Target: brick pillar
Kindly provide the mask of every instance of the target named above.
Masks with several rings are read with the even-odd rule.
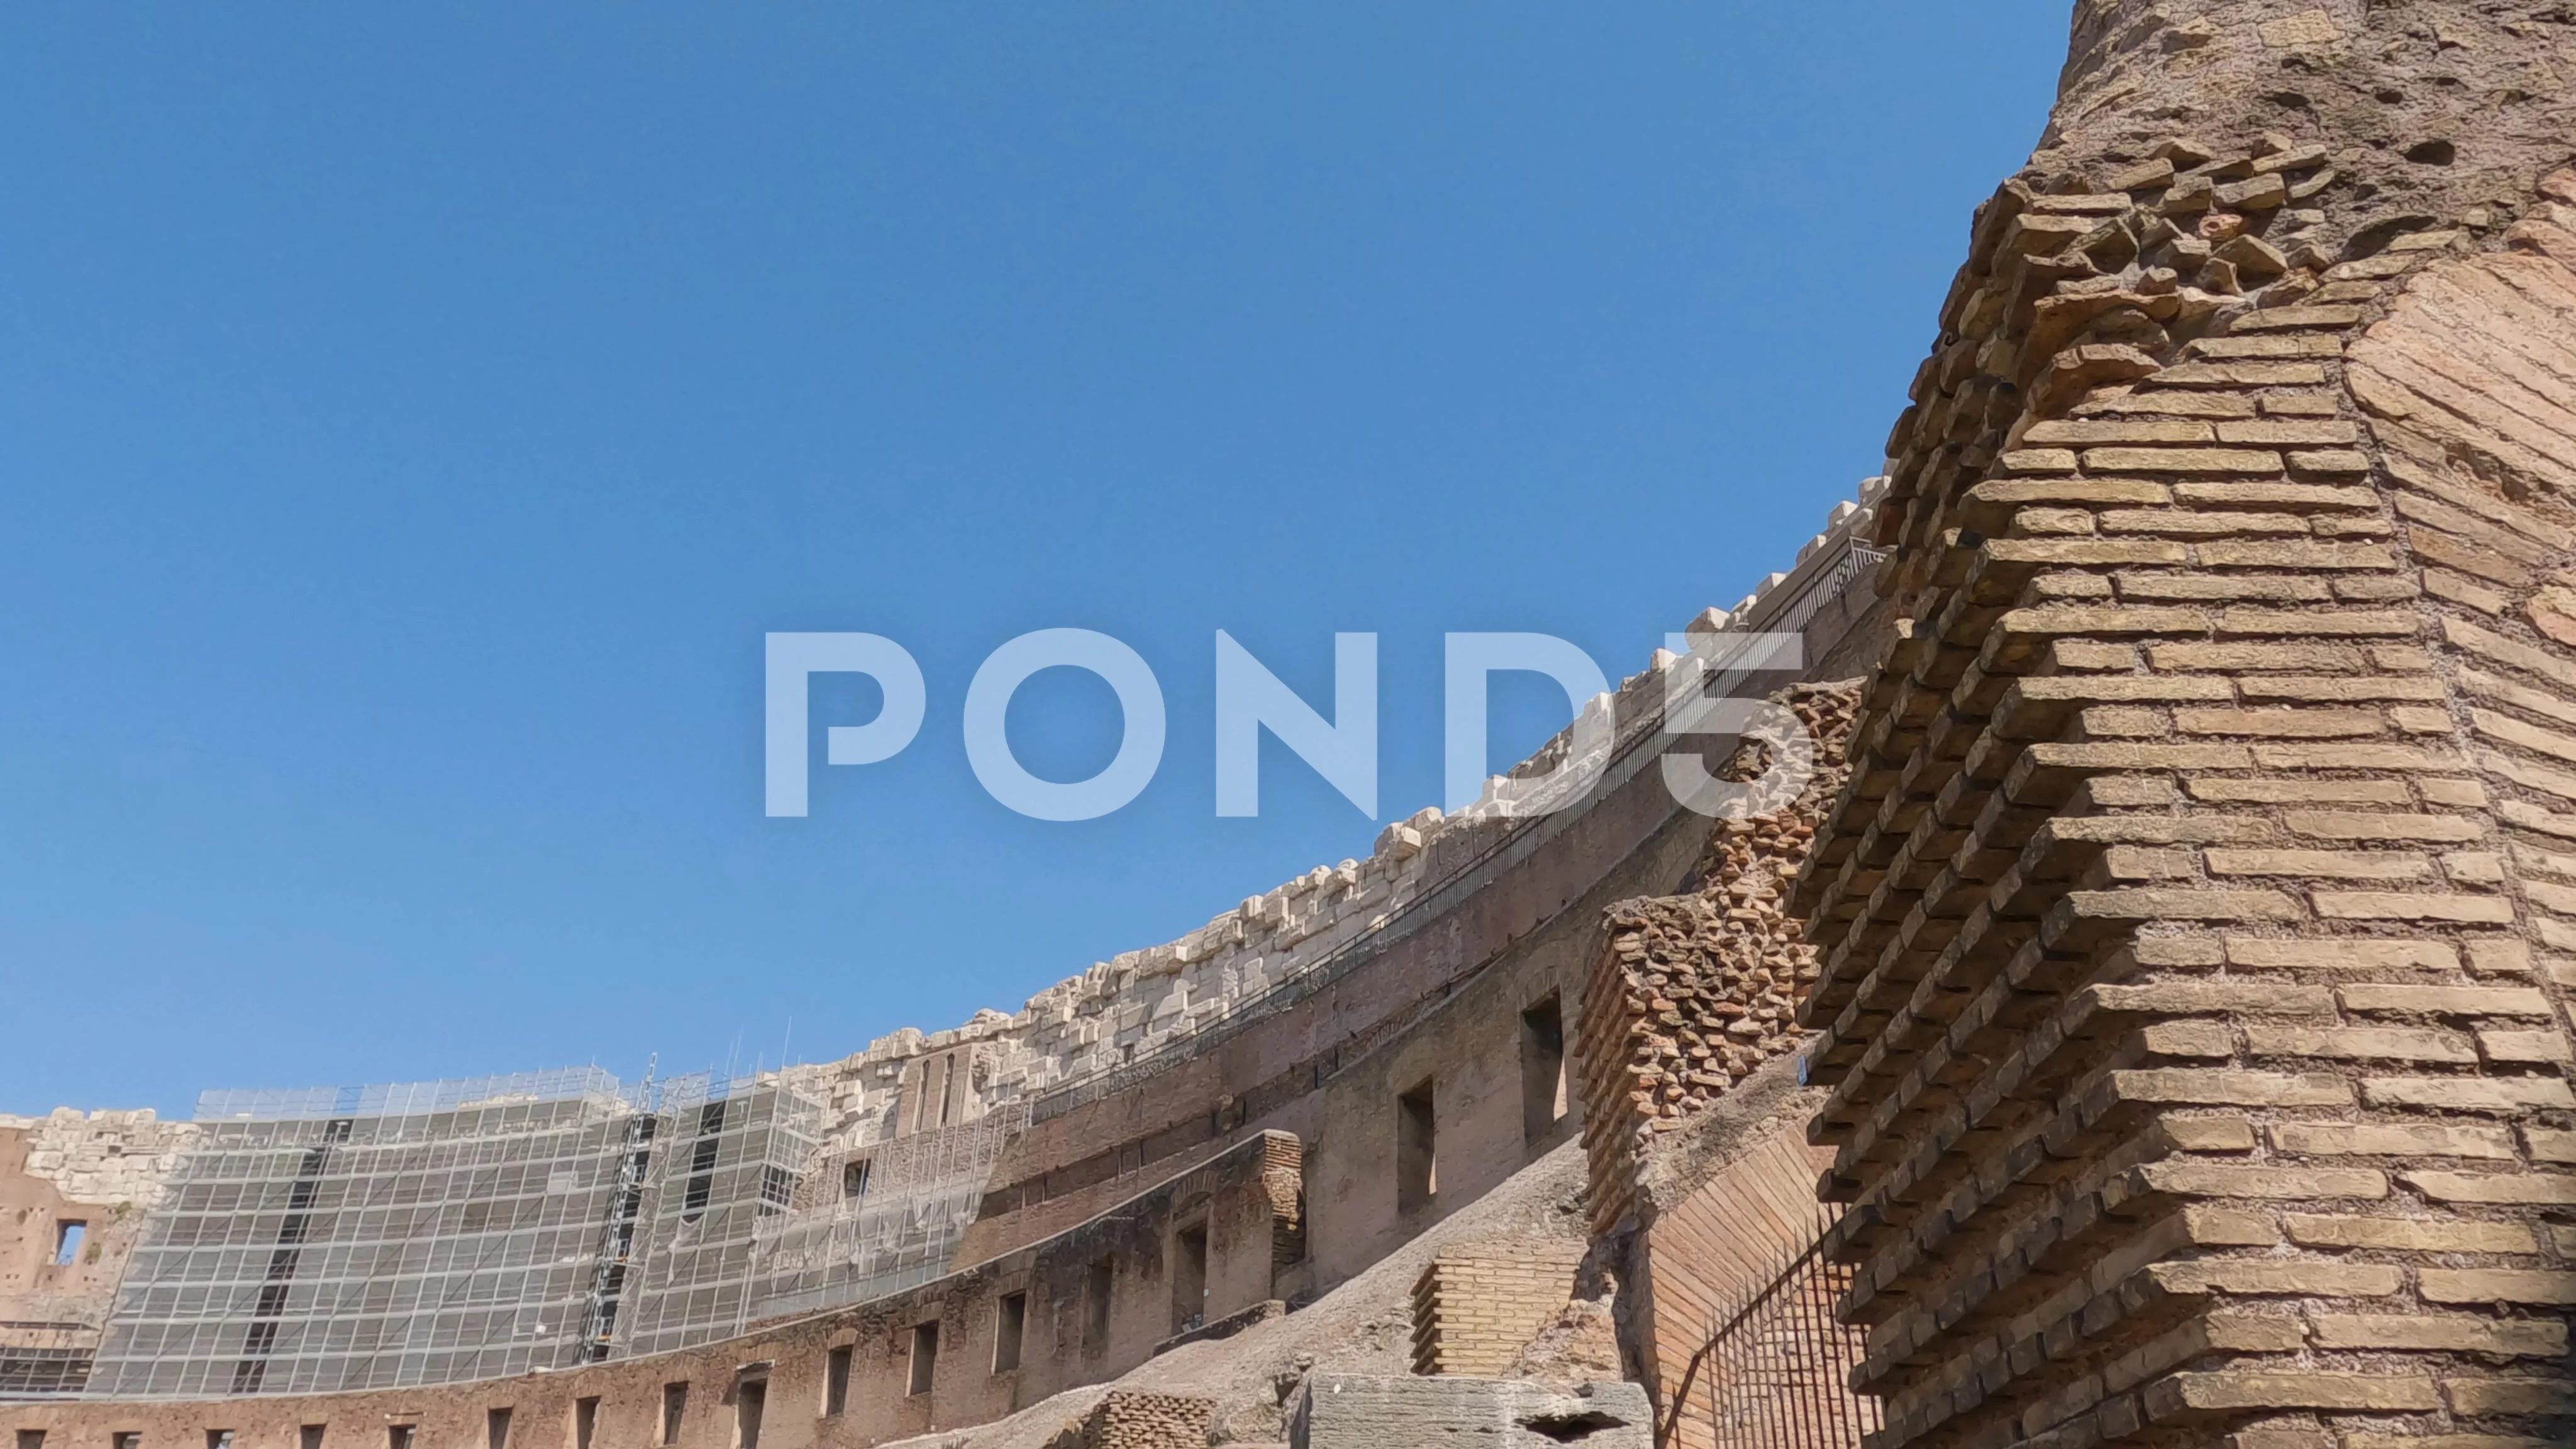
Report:
[[[1833,1091],[1811,1134],[1838,1150],[1822,1194],[1850,1206],[1830,1248],[1858,1274],[1843,1313],[1872,1330],[1857,1386],[1884,1399],[1892,1445],[2534,1446],[2576,1441],[2566,1337],[2576,1280],[2576,1109],[2566,1078],[2576,925],[2576,595],[2558,580],[2576,546],[2576,175],[2544,176],[2576,150],[2564,84],[2543,64],[2571,35],[2553,7],[2217,5],[2080,7],[2059,111],[2033,163],[1984,206],[1892,448],[1877,537],[1899,551],[1885,579],[1904,624],[1863,694],[1846,787],[1792,896],[1820,956],[1810,1077]]]

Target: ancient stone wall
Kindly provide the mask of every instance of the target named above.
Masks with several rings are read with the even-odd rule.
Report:
[[[178,1155],[194,1133],[190,1124],[160,1122],[150,1110],[81,1112],[63,1108],[43,1118],[0,1116],[0,1396],[71,1391],[85,1384],[116,1291],[140,1237],[147,1210],[160,1200]]]
[[[836,1108],[835,1146],[847,1150],[976,1116],[995,1103],[1028,1100],[1194,1048],[1191,1039],[1377,933],[1473,868],[1504,833],[1530,782],[1563,760],[1574,732],[1570,727],[1505,775],[1489,780],[1478,801],[1451,815],[1430,807],[1382,830],[1370,857],[1321,866],[1230,909],[1177,940],[1116,956],[1032,996],[1016,1014],[986,1010],[958,1028],[928,1034],[906,1027],[842,1061],[795,1069],[797,1084]],[[1879,479],[1863,485],[1861,501],[1836,504],[1821,531],[1800,546],[1790,568],[1767,575],[1732,611],[1712,607],[1685,627],[1691,633],[1809,627],[1821,609],[1835,608],[1809,650],[1819,656],[1866,629],[1845,614],[1849,542],[1868,526]],[[1595,700],[1591,711],[1614,714],[1624,728],[1656,714],[1669,653],[1658,649],[1652,668],[1623,680],[1617,697]]]
[[[1821,957],[1809,1074],[1833,1092],[1814,1129],[1837,1153],[1824,1192],[1848,1208],[1827,1244],[1857,1275],[1843,1312],[1871,1332],[1855,1386],[1884,1400],[1892,1445],[2538,1446],[2571,1433],[2566,1318],[2576,1293],[2566,946],[2555,826],[2576,800],[2573,654],[2554,592],[2576,536],[2562,486],[2576,409],[2568,160],[2576,14],[2559,5],[2080,5],[2059,109],[2031,165],[1981,209],[1934,348],[1890,441],[1889,487],[1876,524],[1898,636],[1864,690],[1846,786],[1794,896]]]

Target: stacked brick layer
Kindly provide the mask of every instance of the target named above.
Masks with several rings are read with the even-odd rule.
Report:
[[[1843,1313],[1871,1330],[1856,1386],[1885,1400],[1884,1445],[2533,1446],[2571,1441],[2567,1319],[2576,1291],[2576,1104],[2566,1079],[2576,935],[2576,625],[2576,514],[2558,494],[2576,421],[2576,175],[2440,216],[2371,214],[2350,171],[2385,158],[2269,134],[2222,146],[2177,138],[2009,185],[1986,207],[1892,450],[1879,538],[1900,550],[1886,582],[1907,622],[1863,695],[1846,787],[1794,892],[1822,958],[1809,1071],[1833,1092],[1813,1135],[1837,1151],[1821,1191],[1849,1208],[1827,1243],[1856,1273]],[[2351,38],[2321,11],[2278,45],[2336,46]]]
[[[1812,744],[1811,772],[1801,794],[1785,807],[1766,815],[1720,822],[1698,872],[1704,886],[1697,895],[1625,901],[1607,911],[1606,938],[1586,986],[1577,1033],[1577,1081],[1585,1107],[1583,1133],[1590,1176],[1588,1199],[1595,1232],[1608,1233],[1635,1214],[1645,1145],[1657,1134],[1671,1132],[1765,1062],[1797,1047],[1796,1010],[1817,976],[1816,959],[1785,903],[1787,885],[1810,849],[1818,813],[1840,793],[1855,690],[1846,685],[1796,685],[1772,697],[1798,717]]]
[[[1576,1269],[1583,1256],[1582,1244],[1481,1244],[1437,1254],[1418,1278],[1413,1293],[1413,1373],[1505,1377],[1519,1355],[1571,1300]]]
[[[1215,1406],[1213,1399],[1112,1390],[1099,1401],[1085,1423],[1081,1449],[1206,1449]]]

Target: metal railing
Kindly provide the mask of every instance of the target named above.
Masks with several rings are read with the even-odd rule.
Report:
[[[1685,1368],[1656,1434],[1659,1449],[1859,1449],[1867,1435],[1883,1427],[1880,1403],[1848,1388],[1850,1371],[1864,1356],[1866,1331],[1837,1322],[1833,1306],[1850,1285],[1851,1269],[1823,1257],[1820,1242],[1810,1244],[1776,1275],[1715,1316],[1710,1335]]]

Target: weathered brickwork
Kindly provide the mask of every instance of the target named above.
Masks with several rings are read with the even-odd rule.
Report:
[[[1770,1059],[1796,1048],[1795,1012],[1818,974],[1816,959],[1784,903],[1787,885],[1810,849],[1818,813],[1840,793],[1855,690],[1848,686],[1801,684],[1774,696],[1797,716],[1813,745],[1812,772],[1796,800],[1766,816],[1720,821],[1699,868],[1697,895],[1623,901],[1608,912],[1604,942],[1586,988],[1576,1053],[1586,1111],[1583,1134],[1591,1173],[1589,1203],[1596,1232],[1608,1233],[1634,1217],[1646,1143],[1654,1134],[1670,1132]]]
[[[1486,1243],[1439,1253],[1418,1278],[1413,1293],[1413,1371],[1417,1373],[1505,1377],[1519,1354],[1570,1302],[1583,1245]]]
[[[1900,636],[1863,692],[1847,785],[1793,894],[1821,956],[1809,1075],[1832,1090],[1813,1133],[1837,1152],[1822,1194],[1848,1208],[1828,1247],[1857,1274],[1843,1311],[1871,1331],[1857,1386],[1885,1401],[1884,1445],[2237,1444],[2249,1449],[2566,1443],[2573,1429],[2566,1324],[2576,1293],[2568,987],[2576,982],[2575,862],[2576,652],[2560,572],[2576,561],[2568,440],[2576,437],[2576,295],[2565,87],[2542,63],[2570,37],[2566,11],[2543,7],[2209,5],[2199,17],[2114,2],[2081,7],[2059,115],[2034,162],[1982,208],[1935,347],[1894,434],[1879,527]]]
[[[1081,1449],[1203,1449],[1208,1443],[1215,1402],[1205,1398],[1113,1391],[1103,1396],[1086,1420],[1080,1442]]]

